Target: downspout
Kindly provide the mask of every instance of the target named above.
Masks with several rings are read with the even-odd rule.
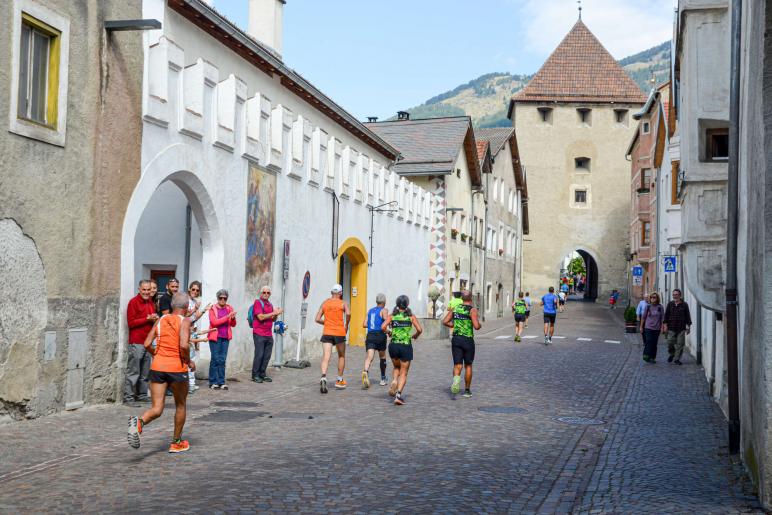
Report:
[[[484,205],[483,228],[483,233],[481,236],[481,241],[483,253],[482,254],[482,294],[482,321],[486,320],[485,315],[487,308],[486,302],[487,296],[486,267],[487,259],[486,251],[487,249],[487,225],[488,203],[487,196],[489,192],[489,176],[492,174],[486,174],[485,179],[485,186],[483,198]]]
[[[737,291],[738,206],[739,122],[742,4],[742,0],[733,0],[731,14],[731,55],[730,100],[729,151],[727,190],[728,203],[727,228],[727,266],[725,295],[726,299],[726,327],[728,398],[728,430],[729,452],[735,454],[739,452],[740,436],[738,366]]]
[[[182,287],[186,290],[189,284],[190,276],[191,243],[192,217],[192,212],[190,204],[187,204],[186,209],[185,241],[185,254],[184,259],[185,267]]]
[[[696,361],[697,365],[702,365],[702,318],[701,314],[702,308],[701,302],[697,301],[696,311],[697,315],[696,332],[697,347],[696,350]]]

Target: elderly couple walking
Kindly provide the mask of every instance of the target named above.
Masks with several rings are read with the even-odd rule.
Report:
[[[640,327],[644,342],[643,361],[650,363],[656,363],[657,345],[660,333],[664,331],[668,346],[668,361],[676,365],[682,365],[681,359],[685,343],[685,336],[689,334],[692,323],[688,304],[682,300],[682,291],[676,288],[673,292],[673,300],[668,303],[665,309],[661,304],[659,294],[651,293],[648,297],[641,300],[637,309]]]

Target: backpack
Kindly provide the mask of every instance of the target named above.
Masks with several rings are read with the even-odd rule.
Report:
[[[253,303],[249,306],[247,314],[247,321],[250,327],[253,327],[254,319],[254,303]],[[257,300],[259,301],[263,310],[265,309],[263,300],[258,298]]]

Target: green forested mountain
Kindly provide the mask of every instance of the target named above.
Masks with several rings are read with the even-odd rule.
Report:
[[[470,115],[476,127],[488,127],[509,126],[510,122],[506,118],[506,111],[511,96],[522,88],[531,79],[529,75],[495,72],[486,74],[431,98],[422,104],[408,109],[412,118],[427,118],[449,116]],[[652,88],[652,75],[658,84],[668,80],[670,65],[670,41],[620,60],[620,64],[645,93]]]

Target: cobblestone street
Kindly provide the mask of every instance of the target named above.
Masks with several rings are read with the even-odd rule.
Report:
[[[179,455],[167,454],[174,409],[168,405],[163,417],[146,428],[140,450],[129,449],[125,436],[127,414],[138,414],[141,409],[108,405],[0,427],[0,511],[4,512],[382,512],[423,513],[473,512],[708,513],[761,512],[739,461],[726,453],[725,420],[708,395],[703,373],[689,357],[681,367],[668,364],[663,344],[657,365],[643,365],[640,359],[639,334],[625,337],[620,314],[597,305],[569,301],[567,311],[559,315],[554,345],[541,345],[541,313],[533,317],[522,344],[512,343],[513,327],[500,322],[487,324],[478,336],[472,399],[450,398],[451,356],[447,341],[418,341],[408,381],[405,406],[396,407],[377,381],[370,390],[361,390],[359,380],[364,350],[351,348],[346,375],[350,388],[323,396],[318,393],[318,364],[307,370],[275,370],[273,384],[254,384],[241,375],[228,392],[202,390],[191,397],[185,433],[192,450]],[[560,420],[561,416],[603,420],[599,425],[575,425]]]

